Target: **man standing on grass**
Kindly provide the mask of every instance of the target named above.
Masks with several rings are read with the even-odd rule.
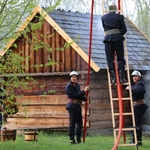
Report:
[[[133,106],[134,110],[135,123],[136,127],[137,141],[138,146],[142,146],[142,119],[145,112],[148,108],[149,107],[145,104],[144,99],[144,95],[146,91],[145,88],[144,83],[141,81],[142,77],[140,72],[136,70],[134,71],[133,71],[131,75],[132,77],[133,83],[131,87],[132,93]],[[130,142],[131,144],[135,143],[134,134],[132,134],[132,137]],[[128,86],[127,85],[126,90],[129,90],[130,87]]]
[[[76,71],[72,71],[70,74],[71,81],[67,84],[66,89],[66,91],[68,99],[68,104],[67,102],[66,109],[68,110],[69,114],[69,124],[68,133],[70,141],[70,144],[77,144],[81,143],[82,125],[83,125],[82,116],[82,111],[81,104],[82,106],[82,101],[86,101],[86,92],[90,90],[90,87],[88,86],[85,87],[83,91],[80,90],[80,86],[77,82],[77,81],[79,77],[77,72]],[[75,134],[76,136],[76,141],[75,138]]]

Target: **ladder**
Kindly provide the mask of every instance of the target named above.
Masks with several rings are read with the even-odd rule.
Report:
[[[119,84],[118,68],[116,60],[116,56],[114,56],[114,61],[116,73],[116,78],[117,82],[116,85],[111,85],[109,69],[107,67],[108,82],[110,98],[111,111],[112,117],[112,121],[114,136],[114,147],[111,149],[114,150],[118,149],[118,147],[133,147],[137,150],[138,150],[137,140],[135,122],[134,117],[134,113],[132,99],[132,94],[131,89],[130,87],[128,91],[125,90],[126,86],[130,86],[131,85],[130,80],[130,76],[128,58],[128,52],[127,50],[126,37],[124,41],[124,46],[125,54],[124,54],[126,62],[126,68],[125,68],[127,83]],[[131,134],[131,131],[134,135],[134,137],[135,143],[131,144],[130,143],[126,141],[126,136],[129,134]],[[105,6],[105,0],[102,0],[102,15],[105,13],[109,12],[108,10],[104,10]],[[117,4],[121,6],[118,12],[121,13],[123,9],[122,5],[123,6],[122,0],[118,1],[121,2]],[[128,123],[130,120],[131,125],[129,127]],[[128,105],[130,107],[126,108],[124,107]]]

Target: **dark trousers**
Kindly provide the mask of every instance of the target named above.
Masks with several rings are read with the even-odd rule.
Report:
[[[108,66],[109,70],[115,70],[114,61],[114,55],[116,51],[118,65],[118,69],[120,70],[124,70],[125,66],[124,54],[124,50],[123,41],[120,41],[116,42],[106,42],[105,45],[105,50],[107,61]]]
[[[134,106],[134,110],[135,122],[136,127],[137,141],[142,141],[142,119],[145,112],[148,107],[146,104],[139,104],[141,105]],[[134,135],[132,135],[132,139],[134,140]]]
[[[80,138],[81,137],[82,129],[82,113],[83,112],[72,109],[68,109],[69,115],[69,124],[68,133],[70,140],[74,140],[75,134],[77,138]]]

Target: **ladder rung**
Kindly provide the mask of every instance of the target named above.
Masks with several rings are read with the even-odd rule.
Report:
[[[132,127],[133,128],[122,128],[122,131],[131,131],[136,129]],[[113,129],[117,131],[120,129],[116,128],[118,129]]]
[[[120,98],[123,100],[131,100],[131,98],[129,97],[125,98]],[[112,98],[112,100],[119,100],[119,98]]]
[[[125,83],[119,85],[129,85],[129,83],[127,82]],[[115,85],[117,85],[116,83]],[[113,84],[113,86],[114,86],[114,85]]]
[[[122,113],[122,115],[133,115],[133,113]],[[114,113],[115,116],[121,115],[118,113]]]
[[[137,144],[135,143],[133,144],[118,144],[118,146],[137,146]]]
[[[129,85],[129,82],[125,82],[127,83],[123,83],[122,85]]]

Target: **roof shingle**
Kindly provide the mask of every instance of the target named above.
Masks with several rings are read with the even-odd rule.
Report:
[[[80,13],[61,11],[55,10],[55,11],[48,13],[62,29],[73,39],[77,38],[76,42],[84,52],[88,55],[89,43],[89,36],[90,30],[89,32],[90,26],[90,14],[86,14]],[[150,51],[150,42],[134,25],[131,21],[126,18],[125,17],[126,26],[127,24],[127,29],[128,31],[126,35],[128,52],[129,64],[129,65],[131,69],[144,70],[150,70],[150,55],[149,57]],[[104,33],[103,28],[101,22],[101,16],[99,15],[94,15],[93,20],[93,33],[92,50],[91,59],[102,69],[106,69],[107,67],[106,59],[103,41]]]

